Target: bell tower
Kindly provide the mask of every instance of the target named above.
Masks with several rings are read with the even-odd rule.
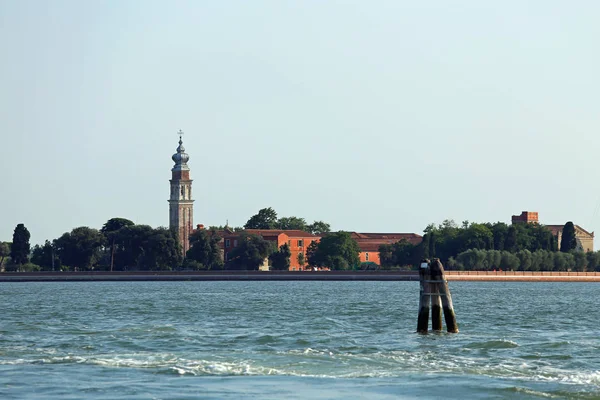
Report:
[[[169,217],[169,228],[177,230],[184,257],[189,247],[189,236],[192,230],[193,224],[193,204],[191,188],[192,184],[190,177],[190,170],[187,164],[189,156],[185,151],[182,140],[183,133],[180,129],[178,133],[179,137],[179,144],[175,154],[171,157],[175,164],[172,169],[172,178],[170,182]]]

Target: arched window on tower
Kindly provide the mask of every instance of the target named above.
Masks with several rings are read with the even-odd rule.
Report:
[[[181,198],[184,199],[185,197],[185,190],[184,186],[181,186]]]

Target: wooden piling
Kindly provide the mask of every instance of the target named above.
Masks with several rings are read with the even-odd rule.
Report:
[[[417,329],[417,333],[423,334],[427,334],[428,330],[429,311],[430,295],[429,296],[430,285],[429,281],[431,280],[429,265],[429,260],[422,260],[419,270],[420,286],[420,293],[419,308]]]
[[[430,264],[430,275],[432,281],[440,281],[437,285],[439,289],[446,326],[449,333],[457,333],[459,332],[451,296],[445,276],[444,267],[439,259],[434,259]]]
[[[432,282],[430,282],[431,303],[432,325],[432,331],[442,331],[442,305],[440,297],[439,283],[434,282],[433,276],[432,278]]]

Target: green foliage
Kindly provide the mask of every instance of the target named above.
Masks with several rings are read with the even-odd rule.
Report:
[[[148,241],[153,232],[153,228],[147,225],[135,225],[131,226],[125,226],[116,232],[115,240],[116,248],[114,266],[116,270],[144,269],[144,258],[148,245]]]
[[[469,225],[465,220],[465,222],[462,229],[458,232],[457,240],[460,244],[461,250],[474,249],[493,249],[493,232],[486,225],[473,223]]]
[[[259,210],[257,214],[251,217],[244,226],[245,229],[269,229],[292,230],[300,230],[309,232],[313,234],[319,235],[330,232],[331,228],[328,223],[321,221],[315,221],[311,224],[308,224],[304,218],[292,216],[290,217],[282,217],[278,219],[276,211],[270,207]]]
[[[569,252],[577,248],[577,243],[575,229],[574,224],[570,221],[563,226],[562,235],[560,249],[561,252]]]
[[[17,225],[14,231],[12,244],[11,245],[11,251],[10,255],[13,263],[17,265],[27,264],[30,251],[30,234],[26,227],[22,223]]]
[[[41,270],[45,271],[60,270],[60,259],[56,253],[53,245],[46,239],[44,246],[35,245],[32,252],[31,262],[39,266]]]
[[[186,258],[183,263],[182,265],[182,269],[185,270],[190,270],[194,271],[207,270],[207,268],[201,263],[195,260],[188,258]]]
[[[307,226],[307,231],[315,235],[320,235],[331,232],[331,225],[323,221],[314,221],[313,223]]]
[[[0,242],[0,273],[4,268],[4,264],[6,257],[10,255],[10,252],[11,244],[7,242]]]
[[[55,240],[53,245],[60,259],[62,264],[73,266],[77,270],[89,270],[93,269],[100,257],[100,252],[101,248],[105,242],[105,238],[98,230],[84,226],[75,228],[69,233],[65,233],[59,238]]]
[[[586,256],[587,271],[600,271],[600,252],[588,252],[584,255]]]
[[[374,262],[368,261],[366,262],[362,262],[360,266],[360,269],[364,271],[375,271],[379,270],[380,266]]]
[[[512,226],[508,227],[507,234],[504,244],[504,250],[511,252],[515,252],[517,249],[517,229],[515,225],[510,225]]]
[[[277,225],[277,214],[273,208],[269,207],[260,210],[257,214],[251,217],[244,226],[245,229],[275,229]]]
[[[115,217],[117,218],[112,218],[107,221],[103,226],[100,231],[100,232],[106,236],[117,231],[122,228],[127,226],[131,226],[135,225],[133,221],[123,218]]]
[[[194,260],[204,267],[201,269],[214,270],[219,270],[224,268],[223,260],[220,243],[221,238],[217,235],[216,231],[208,231],[204,229],[194,231],[190,236],[190,248],[187,252],[186,256],[188,260]]]
[[[297,258],[298,263],[301,268],[305,268],[304,267],[306,263],[306,258],[303,252],[299,252]]]
[[[115,270],[170,270],[179,266],[182,262],[181,248],[179,242],[176,231],[161,227],[155,229],[146,225],[134,225],[130,226],[125,226],[118,230],[115,239],[116,246],[115,259]]]
[[[304,218],[294,217],[282,217],[276,221],[275,225],[275,229],[290,230],[298,230],[307,231],[308,226]]]
[[[516,253],[511,253],[507,251],[487,250],[470,249],[459,254],[456,259],[452,258],[448,265],[460,270],[502,270],[507,271],[511,270],[530,271],[591,271],[599,269],[600,256],[600,252],[589,252],[585,254],[579,251],[573,251],[569,253],[544,250],[537,250],[532,252],[528,250],[522,250]]]
[[[229,259],[226,265],[226,269],[239,270],[258,270],[268,256],[274,251],[272,243],[257,235],[241,232],[239,239],[239,243],[237,247],[229,253]]]
[[[116,217],[108,220],[103,226],[100,231],[105,237],[107,241],[110,245],[110,270],[112,271],[114,267],[114,258],[116,249],[118,234],[119,230],[125,227],[134,225],[134,223],[130,220],[123,218]]]
[[[426,228],[423,240],[423,257],[438,257],[448,266],[447,262],[451,257],[456,261],[458,254],[471,249],[506,251],[516,253],[525,250],[532,252],[539,250],[556,251],[556,239],[550,230],[542,225],[534,224],[517,223],[509,226],[502,222],[481,224],[464,221],[460,228],[453,221],[447,220],[438,226],[430,225]],[[506,262],[510,264],[515,260],[511,259]]]
[[[22,272],[36,272],[41,270],[41,268],[39,265],[29,262],[28,263],[21,265],[20,270]]]
[[[306,259],[309,265],[312,266],[317,266],[317,261],[316,257],[319,243],[316,241],[312,241],[307,248],[306,253]]]
[[[316,247],[316,249],[311,249],[311,245],[307,250],[309,253],[309,264],[321,267],[328,267],[334,270],[340,270],[357,269],[361,266],[359,256],[360,250],[358,245],[348,232],[339,231],[341,232],[331,233],[323,237]],[[315,250],[313,254],[312,250]]]
[[[290,249],[287,243],[280,246],[279,250],[271,254],[269,258],[273,270],[289,270],[291,253]]]
[[[394,267],[407,267],[409,268],[417,265],[423,256],[423,252],[424,246],[416,246],[404,239],[396,243],[390,244],[384,244],[379,247],[380,262],[383,269],[391,269]],[[430,237],[430,234],[426,234],[427,237]],[[432,244],[429,241],[429,246]]]
[[[163,227],[159,227],[154,229],[146,244],[144,250],[144,254],[142,268],[150,270],[170,270],[180,266],[183,260],[181,248],[178,236],[176,231]]]

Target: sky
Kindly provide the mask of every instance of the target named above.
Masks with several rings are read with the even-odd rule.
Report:
[[[421,233],[428,224],[444,221],[504,222],[524,210],[540,212],[540,223],[557,224],[572,221],[590,231],[600,230],[600,134],[600,54],[598,50],[600,2],[594,1],[383,1],[266,0],[244,1],[63,1],[0,0],[0,241],[11,241],[15,225],[22,222],[30,230],[32,244],[51,240],[78,226],[100,227],[114,216],[157,227],[168,225],[169,180],[180,128],[183,132],[193,180],[194,224],[241,226],[262,207],[273,207],[279,214],[329,222],[334,230]]]

